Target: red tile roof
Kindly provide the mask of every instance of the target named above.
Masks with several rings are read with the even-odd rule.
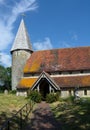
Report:
[[[60,77],[62,76],[58,77],[52,77],[53,79],[57,84],[60,88],[64,88],[67,87],[65,88],[70,87],[90,87],[90,75],[79,75],[77,76],[64,76]]]
[[[19,83],[17,87],[18,88],[31,88],[35,82],[36,82],[37,78],[22,78]]]
[[[65,88],[70,87],[68,88],[72,87],[70,88],[75,87],[90,87],[90,75],[80,75],[76,76],[64,76],[60,77],[62,76],[56,77],[51,77],[54,82],[61,88]],[[18,88],[32,88],[32,87],[34,84],[38,79],[39,78],[22,78],[17,87]]]
[[[60,71],[77,70],[79,70],[90,69],[90,47],[81,47],[77,48],[73,48],[57,49],[51,50],[37,51],[33,53],[32,54],[30,58],[28,60],[26,64],[24,69],[24,73],[27,73],[31,72],[33,73],[38,72],[42,72],[43,70],[47,72]]]

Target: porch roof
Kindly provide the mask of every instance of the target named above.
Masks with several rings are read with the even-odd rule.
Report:
[[[35,77],[27,77],[23,78],[25,77],[22,78],[17,86],[17,88],[29,88],[33,89],[40,81],[43,77],[44,78],[47,79],[50,84],[52,84],[53,87],[58,90],[59,88],[59,87],[55,81],[50,77],[50,75],[43,71],[37,78]]]
[[[26,78],[22,78],[17,86],[17,88],[31,88],[38,78],[32,78],[26,77],[28,78],[24,77]]]
[[[51,80],[52,80],[53,83],[61,89],[62,88],[68,88],[72,87],[70,88],[75,87],[90,87],[90,75],[84,75],[70,76],[65,76],[53,77],[49,77],[51,76],[46,73],[47,77]],[[39,78],[36,78],[32,77],[34,78],[27,77],[26,79],[26,77],[21,79],[17,87],[18,88],[32,88],[38,80],[40,77],[39,75]]]
[[[48,82],[50,84],[57,90],[59,90],[60,89],[56,82],[51,78],[49,74],[44,71],[40,74],[40,75],[36,81],[33,85],[31,89],[33,90],[34,88],[39,82],[42,78],[45,78]]]

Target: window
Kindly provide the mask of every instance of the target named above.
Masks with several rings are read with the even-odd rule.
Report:
[[[87,95],[87,90],[84,90],[84,95]]]
[[[70,73],[67,71],[64,71],[61,73],[65,75],[68,74]]]
[[[84,73],[90,73],[90,70],[84,70]]]
[[[83,70],[81,70],[80,73],[83,73]]]
[[[61,75],[62,73],[60,70],[59,74]]]
[[[72,74],[72,71],[70,71],[69,74]]]
[[[71,90],[69,90],[69,94],[71,97]]]

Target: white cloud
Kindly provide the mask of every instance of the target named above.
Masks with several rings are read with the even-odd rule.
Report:
[[[36,10],[37,6],[36,0],[21,0],[17,1],[19,0],[14,1],[10,0],[8,1],[4,0],[0,0],[0,51],[3,52],[7,49],[8,46],[9,48],[9,44],[10,46],[14,38],[15,37],[13,33],[14,23],[19,15],[22,13],[29,11],[33,11]],[[6,54],[5,55],[8,61],[8,57],[9,58],[7,54],[4,53],[2,54]],[[7,65],[9,64],[6,61]],[[4,64],[4,60],[2,60],[3,62]]]
[[[19,14],[24,13],[28,11],[32,11],[36,10],[38,6],[37,5],[36,0],[20,0],[19,4],[18,2],[16,2],[14,7],[12,9],[12,17],[10,17],[8,21],[11,21],[7,23],[9,24],[7,25],[10,25],[14,23]]]
[[[39,41],[34,43],[33,46],[35,50],[43,50],[52,49],[53,48],[50,38],[47,37],[43,40],[45,41]]]
[[[10,28],[8,28],[1,20],[0,23],[0,50],[2,51],[7,48],[10,43],[13,39],[13,35],[14,36]]]
[[[63,41],[59,43],[61,48],[67,48],[71,47],[71,44],[67,43],[69,42]]]
[[[11,66],[11,56],[5,53],[1,53],[0,56],[0,60],[1,64],[3,64],[5,66]]]
[[[22,0],[24,1],[19,1],[21,2],[17,3],[16,4],[12,11],[14,15],[15,14],[16,14],[28,11],[33,10],[35,10],[37,8],[37,4],[36,3],[35,4],[36,0]]]
[[[78,38],[77,34],[73,34],[73,35],[71,39],[77,41],[78,39]]]

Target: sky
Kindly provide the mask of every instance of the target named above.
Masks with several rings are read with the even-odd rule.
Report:
[[[0,64],[5,65],[3,66],[7,67],[11,66],[11,57],[10,50],[13,44],[20,22],[22,18],[23,17],[27,30],[29,34],[30,40],[32,44],[33,50],[42,50],[60,48],[68,48],[84,46],[90,46],[90,0],[0,0]],[[25,14],[25,17],[20,14]]]

